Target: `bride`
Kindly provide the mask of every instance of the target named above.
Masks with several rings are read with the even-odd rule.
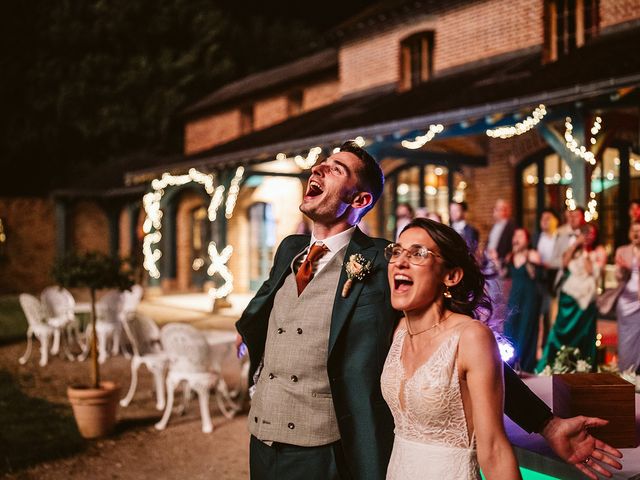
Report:
[[[391,289],[391,302],[394,308],[403,311],[405,316],[398,325],[381,377],[382,392],[395,420],[395,438],[387,475],[387,480],[406,480],[421,478],[444,480],[480,479],[479,466],[488,480],[521,478],[517,463],[503,428],[503,366],[493,333],[486,325],[472,318],[478,310],[489,305],[484,293],[484,279],[473,256],[469,254],[464,240],[451,228],[437,222],[421,218],[414,220],[405,227],[397,242],[388,246],[384,254],[389,262],[388,276]]]

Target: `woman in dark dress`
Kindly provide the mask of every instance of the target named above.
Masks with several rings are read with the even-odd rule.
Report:
[[[516,357],[522,371],[534,372],[536,364],[536,355],[539,326],[539,316],[541,301],[536,281],[536,268],[540,263],[540,257],[537,251],[529,248],[530,238],[526,228],[517,228],[514,233],[512,241],[512,250],[507,259],[507,274],[511,277],[512,281],[504,332],[506,337],[513,342],[516,353]]]

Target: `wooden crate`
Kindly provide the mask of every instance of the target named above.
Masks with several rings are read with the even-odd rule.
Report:
[[[608,420],[609,424],[604,427],[591,429],[594,436],[617,448],[635,448],[638,444],[635,421],[635,393],[633,385],[620,377],[609,373],[581,373],[577,374],[561,374],[553,375],[553,413],[562,418],[566,418],[581,415],[596,417]]]

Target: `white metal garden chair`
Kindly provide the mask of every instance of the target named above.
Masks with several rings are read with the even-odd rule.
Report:
[[[66,331],[67,343],[71,344],[71,336],[84,352],[86,348],[86,344],[81,340],[80,325],[75,315],[75,300],[69,291],[59,286],[51,286],[44,289],[41,294],[40,299],[46,311],[48,318],[48,323],[57,329],[54,333],[53,345],[51,349],[51,354],[57,354],[59,350],[62,330]]]
[[[122,301],[122,293],[117,290],[110,290],[97,302],[96,309],[97,320],[96,323],[96,329],[98,348],[98,359],[99,363],[104,363],[110,354],[117,355],[120,349],[120,339],[122,331],[121,313]]]
[[[203,333],[192,326],[185,324],[174,323],[164,326],[161,332],[161,339],[163,347],[169,358],[169,367],[166,381],[167,395],[167,402],[162,419],[155,426],[158,430],[162,430],[166,427],[173,408],[175,388],[184,383],[185,406],[189,398],[191,390],[195,390],[198,395],[202,422],[202,431],[209,434],[213,429],[209,408],[210,390],[218,388],[221,372],[214,368],[212,361],[211,349]],[[219,407],[224,408],[220,397],[216,395]]]
[[[133,398],[137,387],[138,375],[138,369],[142,364],[153,374],[156,396],[156,408],[162,411],[165,407],[165,395],[164,376],[168,359],[167,355],[162,349],[160,341],[160,330],[153,320],[144,316],[131,314],[123,321],[123,329],[130,342],[133,353],[131,360],[131,383],[128,393],[120,402],[121,406],[125,407],[129,405]]]
[[[39,299],[27,293],[19,295],[19,301],[28,322],[27,339],[27,348],[23,356],[19,358],[19,364],[25,364],[30,357],[32,348],[32,341],[33,337],[37,338],[40,343],[40,351],[41,353],[39,365],[43,366],[47,365],[50,344],[56,329],[47,323],[45,310]]]

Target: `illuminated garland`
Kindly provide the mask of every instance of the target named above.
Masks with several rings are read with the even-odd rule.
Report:
[[[291,158],[301,170],[307,170],[313,167],[322,153],[322,148],[318,146],[310,148],[306,156],[300,155],[296,155],[293,157],[289,157],[284,153],[278,153],[276,156],[276,160],[281,161]],[[358,136],[353,140],[358,146],[363,147],[365,146],[366,142],[362,136]],[[340,152],[340,147],[335,147],[332,151],[333,154]]]
[[[584,146],[579,144],[572,134],[573,128],[571,121],[571,117],[566,117],[565,122],[565,132],[564,136],[567,148],[573,153],[592,165],[596,165],[595,155]],[[602,118],[597,116],[591,129],[592,136],[590,139],[590,144],[595,145],[596,141],[595,137],[602,127]]]
[[[537,125],[547,113],[545,105],[540,104],[531,114],[521,122],[516,123],[515,125],[495,128],[486,130],[487,135],[492,138],[496,138],[507,139],[527,132]]]
[[[225,188],[222,184],[214,188],[214,175],[206,174],[192,168],[187,174],[175,176],[165,172],[160,179],[154,179],[151,183],[152,191],[143,196],[143,204],[146,216],[143,226],[144,236],[143,243],[144,267],[152,278],[159,279],[161,274],[156,264],[163,254],[157,246],[162,238],[160,233],[163,213],[160,207],[162,198],[167,187],[184,185],[193,182],[203,185],[206,191],[211,197],[207,212],[209,221],[214,222],[217,218],[217,211],[223,201]],[[229,294],[233,289],[233,276],[225,264],[229,259],[233,250],[231,245],[226,246],[219,255],[214,241],[208,245],[208,252],[211,263],[206,273],[211,277],[216,273],[220,274],[225,282],[218,288],[211,288],[208,293],[215,298],[221,298]],[[236,204],[244,168],[239,166],[231,182],[225,206],[225,218],[231,218]],[[198,269],[203,265],[197,265]],[[196,267],[195,263],[192,267]]]
[[[418,136],[413,140],[403,140],[401,143],[402,146],[408,149],[419,149],[434,138],[437,134],[442,132],[444,129],[443,125],[439,124],[434,125],[430,125],[428,131],[424,135]]]
[[[217,299],[223,298],[233,291],[233,276],[232,274],[226,265],[233,251],[232,245],[227,245],[219,254],[215,242],[211,241],[208,246],[208,253],[211,263],[207,270],[207,273],[211,278],[216,272],[223,278],[224,282],[222,286],[218,288],[210,288],[208,292],[209,295]]]

